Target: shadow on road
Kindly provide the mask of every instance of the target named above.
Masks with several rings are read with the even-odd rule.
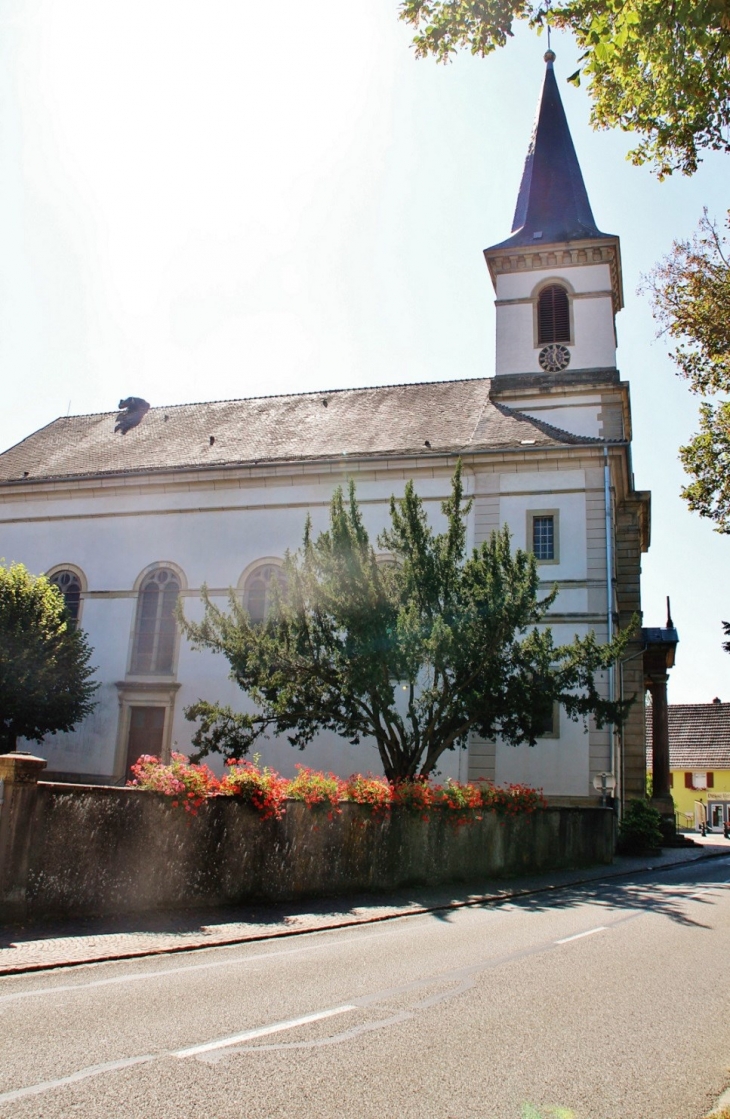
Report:
[[[662,915],[681,925],[704,928],[712,927],[689,915],[684,904],[690,901],[712,908],[720,894],[730,892],[730,882],[698,883],[688,874],[685,881],[666,883],[659,881],[622,883],[598,882],[572,887],[566,887],[508,899],[508,903],[524,912],[543,912],[569,909],[584,905],[592,905],[616,911],[649,911]],[[455,910],[434,913],[438,919],[446,921],[452,920]]]

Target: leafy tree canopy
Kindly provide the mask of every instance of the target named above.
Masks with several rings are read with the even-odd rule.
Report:
[[[522,20],[540,28],[546,22],[572,32],[582,53],[578,70],[568,79],[576,84],[586,78],[593,103],[591,120],[596,128],[618,128],[638,134],[639,143],[630,155],[635,164],[651,163],[661,179],[678,169],[689,175],[696,170],[702,149],[730,150],[730,0],[617,0],[572,0],[554,5],[518,0],[400,0],[400,18],[415,27],[414,43],[417,57],[433,56],[444,63],[460,48],[484,57],[512,37],[514,22]]]
[[[301,551],[287,557],[270,614],[264,624],[254,624],[232,593],[229,614],[216,607],[204,592],[205,617],[199,625],[179,617],[192,644],[223,653],[231,665],[231,675],[253,700],[255,711],[244,715],[200,700],[185,713],[200,722],[193,741],[201,758],[213,749],[237,758],[266,732],[286,735],[292,745],[303,749],[321,729],[330,729],[356,745],[366,738],[376,743],[386,776],[392,780],[431,773],[444,751],[465,746],[469,732],[533,744],[557,701],[572,719],[593,715],[598,725],[624,718],[625,705],[607,702],[596,687],[595,674],[615,661],[625,641],[600,646],[593,635],[556,647],[549,629],[538,630],[557,592],[540,599],[535,557],[520,550],[512,554],[506,529],[469,553],[466,548],[465,521],[471,502],[464,500],[460,465],[454,476],[451,496],[442,505],[448,527],[435,534],[411,482],[403,499],[391,499],[390,526],[377,541],[390,559],[382,563],[370,542],[351,483],[347,498],[339,488],[332,498],[329,529],[314,539],[308,522]]]
[[[74,629],[68,618],[62,593],[43,576],[33,577],[21,563],[0,567],[0,753],[15,750],[17,736],[39,741],[47,734],[70,730],[95,707],[92,697],[99,685],[89,681],[94,671],[89,665],[91,650],[84,634]]]
[[[680,375],[686,379],[692,392],[703,397],[720,393],[730,393],[730,262],[727,237],[721,233],[705,212],[696,235],[690,241],[676,241],[671,251],[643,282],[652,297],[654,313],[662,328],[679,345],[671,354]],[[680,449],[680,457],[692,481],[681,491],[691,509],[714,521],[718,532],[730,534],[730,400],[704,401],[700,405],[700,430],[687,445]],[[730,229],[730,212],[726,224]]]

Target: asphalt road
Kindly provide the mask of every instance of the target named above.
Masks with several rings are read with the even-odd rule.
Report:
[[[22,1119],[143,1117],[147,1119],[266,1119],[294,1115],[332,1119],[493,1119],[700,1119],[730,1082],[730,856],[659,873],[539,895],[514,902],[404,918],[388,923],[166,957],[72,968],[0,980],[0,1118]]]

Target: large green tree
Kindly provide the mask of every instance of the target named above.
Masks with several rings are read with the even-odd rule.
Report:
[[[18,736],[40,742],[45,734],[70,730],[94,708],[93,695],[98,686],[90,680],[94,670],[89,665],[91,651],[85,635],[69,622],[62,593],[43,576],[33,577],[21,563],[0,567],[0,754],[14,750]]]
[[[597,128],[619,128],[636,134],[639,141],[630,158],[639,165],[650,161],[661,178],[677,170],[690,174],[696,170],[702,149],[730,150],[730,0],[571,0],[553,5],[525,0],[400,0],[400,18],[415,27],[414,43],[417,55],[446,61],[461,48],[483,56],[504,45],[512,35],[515,21],[525,21],[537,27],[549,23],[572,32],[582,53],[578,70],[568,80],[586,80],[592,101],[592,121]]]
[[[681,492],[691,509],[714,521],[718,532],[730,534],[730,400],[721,398],[713,402],[705,398],[730,393],[730,246],[727,239],[705,213],[697,233],[691,240],[675,242],[671,251],[653,270],[644,283],[652,298],[655,315],[668,336],[679,343],[671,355],[681,376],[685,378],[692,392],[701,397],[698,433],[680,451],[681,460],[692,481]]]
[[[444,751],[463,747],[471,730],[488,739],[499,735],[511,743],[534,742],[558,702],[572,719],[593,716],[599,725],[623,719],[624,706],[606,701],[596,685],[596,674],[617,660],[623,641],[600,646],[593,635],[557,647],[548,628],[538,629],[556,595],[539,596],[539,577],[533,555],[511,549],[507,530],[468,553],[464,524],[471,504],[463,498],[460,466],[454,476],[451,497],[442,504],[448,527],[435,534],[411,482],[403,499],[391,499],[390,526],[377,541],[389,558],[384,564],[368,538],[352,484],[347,497],[339,488],[332,498],[329,529],[314,539],[308,523],[300,552],[288,556],[266,623],[255,625],[232,593],[230,612],[221,611],[205,596],[205,619],[199,624],[181,618],[185,632],[195,646],[219,651],[231,662],[231,675],[249,695],[256,709],[245,715],[202,701],[187,710],[188,718],[201,720],[194,741],[201,757],[214,749],[232,758],[246,752],[262,734],[286,735],[293,746],[304,748],[320,730],[331,729],[355,745],[365,738],[375,742],[385,774],[392,780],[432,773]]]

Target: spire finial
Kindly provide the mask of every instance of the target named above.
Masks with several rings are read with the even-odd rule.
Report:
[[[666,629],[673,629],[674,625],[671,614],[670,599],[669,595],[666,597],[667,611],[667,616]]]
[[[548,65],[552,65],[556,58],[555,52],[548,48],[544,55],[544,60]]]

